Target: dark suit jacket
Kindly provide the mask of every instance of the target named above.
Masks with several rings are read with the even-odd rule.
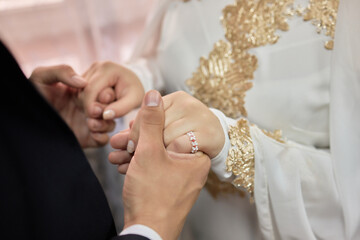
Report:
[[[0,113],[0,239],[57,239],[61,240],[74,239],[88,240],[112,239],[121,239],[142,240],[147,238],[132,235],[117,237],[112,217],[105,196],[97,179],[93,173],[73,133],[52,107],[46,102],[24,75],[14,59],[0,41]]]

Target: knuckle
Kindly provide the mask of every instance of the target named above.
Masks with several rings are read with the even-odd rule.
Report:
[[[98,67],[100,63],[99,62],[95,62],[91,64],[90,69],[93,69]]]
[[[39,67],[35,68],[32,72],[30,77],[29,78],[30,80],[35,81],[39,81],[39,79],[38,79],[44,72],[44,67]]]
[[[113,65],[113,62],[109,61],[103,61],[102,63],[101,61],[101,66],[105,68],[109,68],[110,67]]]
[[[65,64],[61,64],[58,66],[58,70],[66,72],[70,72],[73,71],[72,67],[68,66],[70,65]]]
[[[186,92],[182,91],[178,91],[173,94],[175,95],[173,96],[178,97],[183,99],[188,97],[189,96]]]
[[[43,71],[44,67],[37,67],[33,70],[32,75],[37,75],[41,73]]]
[[[184,101],[184,105],[185,105],[191,109],[199,108],[198,107],[198,103],[195,101],[196,100],[191,98],[187,98],[182,101]],[[203,114],[202,112],[201,114]]]

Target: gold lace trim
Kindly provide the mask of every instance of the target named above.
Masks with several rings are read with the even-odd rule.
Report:
[[[305,11],[302,18],[306,21],[310,21],[316,27],[318,34],[323,33],[327,36],[331,37],[331,40],[325,42],[325,49],[331,50],[333,49],[334,43],[333,38],[334,40],[336,22],[337,16],[337,12],[339,4],[339,0],[309,0],[309,4]]]
[[[235,187],[246,190],[249,194],[252,199],[253,195],[254,187],[255,165],[254,148],[252,140],[250,134],[250,129],[248,121],[245,119],[240,119],[235,126],[230,126],[229,133],[230,140],[232,147],[230,148],[228,156],[226,160],[226,166],[228,172],[232,172],[235,177],[232,183]]]
[[[209,106],[220,110],[229,117],[248,116],[244,104],[245,92],[252,87],[253,74],[257,67],[257,57],[249,53],[250,49],[268,44],[272,44],[276,43],[279,37],[275,34],[276,30],[288,31],[288,25],[286,19],[289,15],[286,10],[288,5],[292,3],[292,0],[281,0],[277,1],[269,0],[261,1],[237,0],[234,5],[226,6],[223,10],[223,17],[222,22],[226,32],[225,37],[228,42],[220,40],[214,46],[207,59],[203,57],[200,60],[200,65],[197,70],[186,82],[194,96]]]
[[[270,44],[275,44],[280,37],[276,34],[277,30],[287,31],[289,27],[286,20],[296,14],[302,16],[305,21],[311,21],[317,28],[318,33],[325,32],[325,35],[329,36],[333,39],[328,41],[324,44],[327,49],[332,49],[339,0],[310,0],[308,7],[304,10],[299,7],[295,10],[293,4],[293,0],[236,0],[235,4],[226,6],[223,11],[222,23],[225,29],[225,37],[227,41],[221,40],[214,44],[214,48],[209,54],[208,58],[200,57],[200,65],[190,78],[186,82],[194,96],[210,107],[217,108],[230,117],[248,116],[244,106],[245,104],[245,94],[252,86],[253,75],[258,66],[257,63],[257,57],[249,53],[250,49]]]
[[[309,4],[306,9],[294,8],[293,0],[236,0],[234,4],[226,6],[223,10],[222,23],[225,29],[225,35],[226,41],[221,40],[215,43],[213,49],[207,58],[201,57],[199,66],[190,79],[185,81],[194,96],[210,107],[217,108],[230,117],[247,116],[245,106],[245,94],[253,85],[252,81],[254,73],[258,66],[258,60],[256,56],[249,53],[250,49],[270,44],[275,44],[280,37],[276,34],[277,30],[288,31],[287,19],[295,15],[303,17],[304,21],[309,21],[316,26],[318,32],[333,38],[325,43],[325,49],[332,49],[339,0],[309,0]],[[246,189],[252,197],[253,192],[254,160],[252,143],[250,135],[239,136],[247,132],[245,128],[241,129],[241,124],[231,128],[228,135],[236,140],[231,140],[233,147],[230,149],[226,167],[238,177],[233,181],[234,186]],[[216,191],[231,193],[231,188],[223,186],[216,187],[209,183],[208,190],[212,185],[210,192],[214,196]],[[263,130],[264,134],[284,144],[284,141],[281,137],[281,131],[270,132]],[[242,139],[247,141],[250,146],[237,145]],[[212,183],[218,182],[209,178]],[[244,159],[239,157],[244,155]],[[246,164],[242,166],[245,160]],[[248,150],[247,154],[244,150]]]
[[[220,194],[227,195],[238,195],[241,197],[245,197],[245,192],[238,189],[235,186],[228,182],[225,182],[221,181],[213,171],[210,171],[208,177],[207,181],[205,186],[208,191],[212,197],[216,199]]]
[[[282,131],[280,130],[276,130],[273,132],[272,132],[262,129],[262,132],[269,137],[281,143],[285,143],[285,141],[282,137]]]
[[[240,113],[245,116],[247,115],[244,105],[245,92],[252,87],[252,83],[248,81],[257,65],[257,60],[252,56],[247,54],[237,61],[233,61],[234,56],[232,53],[230,44],[221,40],[214,44],[214,48],[210,53],[208,59],[204,58],[205,57],[200,58],[200,66],[191,79],[187,80],[187,84],[191,87],[194,96],[209,106],[221,110],[226,115],[232,117],[238,117],[236,113]]]
[[[250,134],[250,128],[246,119],[240,119],[235,127],[231,126],[229,132],[230,139],[232,147],[229,151],[226,163],[227,167],[227,171],[231,171],[236,177],[232,184],[220,181],[214,172],[210,171],[207,182],[205,186],[209,193],[216,199],[220,194],[227,195],[231,195],[236,194],[242,197],[246,196],[244,190],[246,190],[250,195],[250,199],[253,200],[254,181],[255,169],[255,164],[254,149]],[[264,134],[271,138],[272,138],[281,143],[286,143],[282,138],[282,134],[280,130],[276,130],[273,132],[262,130]]]

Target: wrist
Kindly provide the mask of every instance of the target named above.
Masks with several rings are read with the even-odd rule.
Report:
[[[125,216],[124,229],[131,227],[129,226],[138,225],[143,225],[150,228],[156,232],[162,239],[176,240],[180,233],[183,225],[184,221],[182,221],[182,224],[178,224],[179,221],[175,220],[176,216],[172,216],[172,218],[166,216],[162,214],[160,214],[156,212],[152,215],[150,215],[146,216],[145,214],[141,216],[128,218],[128,220]]]
[[[236,120],[229,118],[226,117],[222,112],[218,110],[213,108],[209,108],[213,114],[214,114],[217,119],[219,123],[219,129],[217,134],[215,135],[220,136],[221,139],[217,140],[217,144],[216,151],[210,157],[212,160],[219,157],[220,154],[221,156],[228,143],[229,146],[229,138],[228,133],[229,127],[229,123],[233,123],[236,124]]]

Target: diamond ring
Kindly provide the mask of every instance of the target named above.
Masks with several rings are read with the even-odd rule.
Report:
[[[198,145],[195,134],[194,135],[193,131],[191,131],[186,134],[189,136],[192,147],[191,153],[193,153],[193,154],[197,152],[199,149],[198,150]]]

